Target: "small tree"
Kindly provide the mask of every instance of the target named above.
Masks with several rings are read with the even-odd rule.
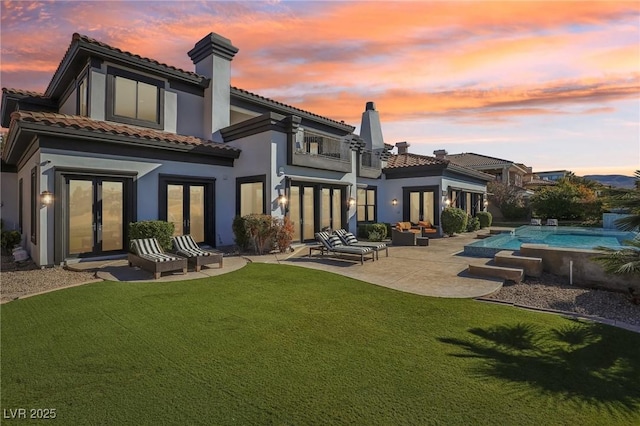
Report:
[[[467,222],[467,215],[465,211],[461,209],[453,207],[449,207],[444,210],[441,215],[441,223],[443,231],[446,235],[452,236],[456,233],[461,233],[466,230]]]
[[[293,239],[293,235],[295,230],[293,222],[286,216],[282,219],[275,219],[274,224],[275,228],[275,234],[276,244],[280,253],[284,253],[287,249],[291,247],[291,243]]]
[[[270,251],[274,244],[275,230],[272,216],[260,214],[251,214],[243,217],[246,228],[254,247],[255,253],[260,255],[264,254],[265,250],[269,250]]]
[[[581,220],[599,218],[602,212],[602,202],[596,198],[595,191],[585,184],[576,179],[564,178],[559,180],[557,185],[543,188],[537,192],[531,197],[530,202],[535,214],[544,218],[554,218],[568,220]]]

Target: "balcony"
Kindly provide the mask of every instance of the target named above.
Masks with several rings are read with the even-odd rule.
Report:
[[[360,156],[360,161],[358,173],[358,176],[362,177],[371,178],[378,178],[381,174],[382,166],[382,162],[379,153],[374,152],[370,151],[363,151]]]
[[[304,130],[300,130],[295,136],[293,141],[294,147],[291,163],[294,165],[315,168],[345,172],[352,172],[352,167],[351,163],[352,153],[349,144],[337,137],[332,137]]]

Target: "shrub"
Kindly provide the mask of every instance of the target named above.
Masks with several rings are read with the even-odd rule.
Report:
[[[368,234],[368,240],[376,242],[382,241],[384,239],[382,235],[379,231],[374,230],[370,230]]]
[[[172,248],[171,238],[173,235],[175,228],[174,224],[169,222],[157,220],[150,220],[148,221],[142,221],[129,224],[129,235],[130,239],[152,238],[156,238],[161,247],[165,250],[171,250]]]
[[[0,238],[0,245],[3,253],[10,254],[14,246],[20,244],[21,240],[21,236],[20,232],[16,230],[8,231],[2,230]]]
[[[244,218],[240,216],[236,216],[233,221],[232,226],[232,230],[234,234],[236,244],[241,252],[246,251],[249,247],[250,242],[251,244],[251,238],[248,232],[246,227]]]
[[[444,233],[450,236],[454,235],[456,233],[460,233],[466,231],[467,221],[467,216],[466,212],[461,209],[453,207],[449,207],[444,210],[441,215],[441,225]]]
[[[275,235],[274,219],[271,215],[257,214],[251,214],[243,217],[246,229],[252,242],[256,254],[261,255],[269,251],[273,248]]]
[[[490,227],[492,223],[492,215],[490,212],[482,211],[476,214],[477,219],[478,217],[480,227],[481,229],[486,227]]]
[[[505,203],[500,206],[500,210],[503,215],[505,219],[512,220],[516,220],[523,219],[528,217],[530,212],[530,207],[509,203]]]
[[[284,253],[291,245],[293,238],[294,230],[294,226],[292,222],[287,216],[282,219],[278,219],[274,220],[276,245],[280,253]]]
[[[478,218],[476,217],[472,217],[468,214],[467,221],[466,231],[469,232],[477,231],[480,227],[480,222]]]
[[[372,241],[381,241],[385,239],[390,233],[390,225],[385,223],[374,223],[372,224],[359,224],[357,228],[357,237],[372,240],[370,235],[373,231],[374,235],[373,234],[374,238],[380,238]]]
[[[368,227],[367,237],[371,240],[370,234],[374,233],[377,234],[379,239],[372,241],[380,241],[384,240],[387,236],[387,225],[384,223],[373,223],[375,224],[370,224]]]

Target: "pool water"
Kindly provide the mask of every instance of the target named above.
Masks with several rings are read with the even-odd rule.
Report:
[[[464,247],[464,254],[473,256],[492,257],[501,250],[519,250],[522,243],[539,244],[544,244],[555,247],[590,249],[601,246],[613,248],[621,248],[623,241],[635,238],[637,234],[633,232],[627,232],[597,228],[558,227],[554,226],[524,226],[517,228],[514,232],[499,234],[470,244]]]

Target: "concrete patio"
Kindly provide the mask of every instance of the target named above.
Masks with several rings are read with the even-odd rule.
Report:
[[[483,296],[496,291],[502,286],[502,280],[471,277],[466,271],[469,264],[484,264],[489,259],[467,257],[459,255],[464,245],[474,240],[476,233],[470,233],[448,238],[431,239],[429,246],[422,247],[416,246],[408,247],[390,246],[388,258],[382,253],[376,262],[368,261],[363,265],[353,259],[330,256],[322,256],[318,253],[309,258],[308,245],[297,245],[292,253],[263,255],[259,256],[230,256],[224,258],[224,268],[204,268],[199,272],[165,274],[158,280],[153,280],[152,275],[145,271],[128,266],[126,259],[94,262],[84,262],[68,265],[71,270],[96,270],[96,277],[106,280],[137,282],[175,281],[211,277],[238,270],[250,262],[286,264],[331,272],[400,291],[428,296],[452,298],[471,298]],[[480,234],[489,233],[484,229]]]

